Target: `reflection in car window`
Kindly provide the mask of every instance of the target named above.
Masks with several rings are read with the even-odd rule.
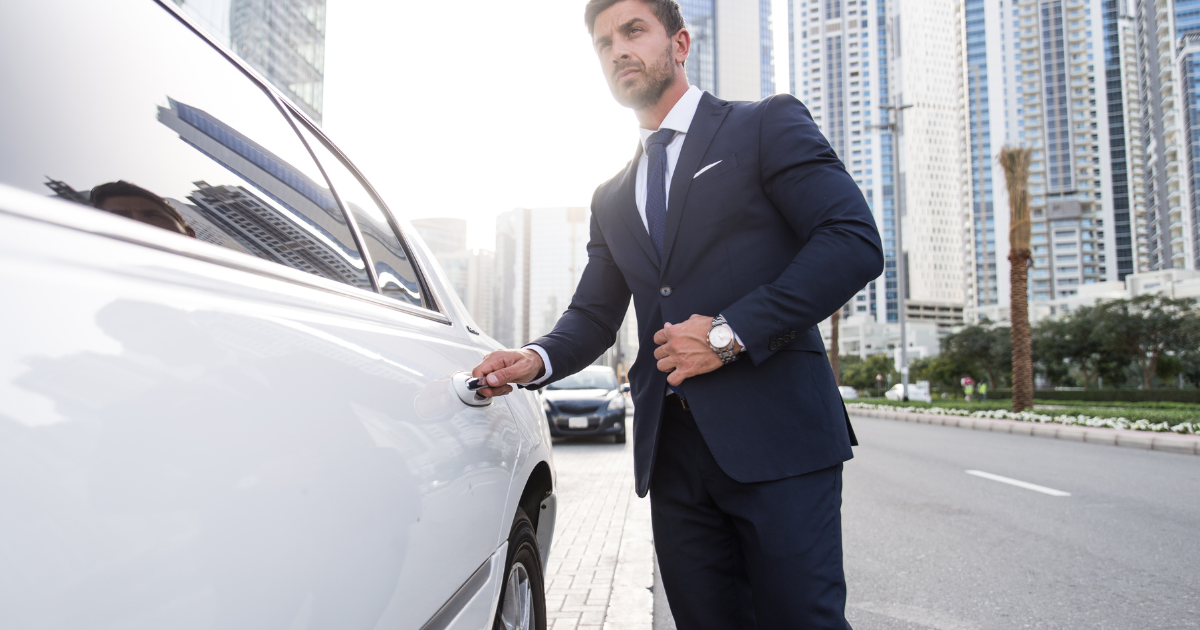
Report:
[[[336,192],[346,204],[361,232],[365,246],[374,265],[381,293],[404,302],[420,306],[422,302],[418,277],[407,252],[389,223],[383,211],[353,173],[307,126],[302,120],[296,119],[298,127],[317,156]]]
[[[547,389],[558,390],[598,389],[611,390],[618,388],[614,373],[602,371],[582,371],[549,385]]]
[[[0,81],[9,97],[0,100],[0,183],[64,198],[171,231],[193,234],[198,239],[370,291],[371,281],[344,216],[315,163],[283,115],[267,94],[169,13],[153,3],[79,3],[62,0],[0,4],[0,57],[10,61],[0,65]],[[23,29],[29,23],[56,25],[53,29]]]

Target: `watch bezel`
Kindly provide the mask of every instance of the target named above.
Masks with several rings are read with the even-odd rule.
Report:
[[[711,328],[708,334],[708,341],[711,347],[722,349],[726,349],[731,347],[734,345],[735,339],[731,328],[726,324],[722,324]],[[714,334],[718,334],[718,331],[720,331],[728,336],[728,341],[723,344],[716,344],[714,338]]]

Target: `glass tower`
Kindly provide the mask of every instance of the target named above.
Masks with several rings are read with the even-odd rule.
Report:
[[[287,96],[312,119],[319,124],[322,120],[326,0],[173,0],[178,6],[220,42],[228,47]]]

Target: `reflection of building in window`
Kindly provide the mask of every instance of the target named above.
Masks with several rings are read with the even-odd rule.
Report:
[[[197,21],[214,39],[227,46],[291,99],[316,122],[320,124],[323,107],[323,88],[326,0],[173,0],[184,12]]]
[[[211,186],[202,181],[194,183],[199,188],[187,197],[212,224],[217,225],[247,250],[259,257],[332,279],[353,284],[362,276],[361,270],[349,264],[330,242],[318,239],[311,229],[291,216],[278,210],[243,187],[237,186]]]
[[[226,220],[216,222],[250,251],[261,257],[290,265],[299,258],[287,252],[264,252],[272,243],[296,242],[308,251],[324,250],[322,255],[296,267],[365,288],[370,287],[366,271],[342,212],[331,192],[276,155],[228,125],[203,111],[169,98],[170,108],[159,107],[158,121],[179,134],[181,139],[254,186],[270,200],[281,206],[281,210],[240,186],[209,186],[188,197],[194,201],[205,196],[210,189],[236,190],[239,203],[245,198],[250,213],[265,216],[269,213],[296,233],[261,241],[258,233],[251,236],[241,233],[249,225]],[[316,264],[328,255],[339,261],[330,267]],[[212,198],[211,204],[229,204],[235,196]],[[209,211],[206,216],[215,218]]]
[[[47,177],[48,182],[43,183],[54,192],[57,197],[65,199],[86,205],[91,205],[88,192],[78,192],[63,181],[57,180]]]
[[[219,225],[211,221],[195,205],[176,199],[168,199],[169,203],[177,209],[189,227],[193,229],[197,239],[223,247],[251,255],[257,255],[250,249],[244,246],[235,238],[229,234]]]
[[[347,201],[351,213],[356,217],[364,245],[372,255],[380,289],[383,294],[415,304],[420,305],[421,301],[419,285],[411,270],[407,255],[389,225],[377,225],[374,221],[365,220],[369,215],[355,204]],[[403,269],[398,269],[389,262],[395,260]]]

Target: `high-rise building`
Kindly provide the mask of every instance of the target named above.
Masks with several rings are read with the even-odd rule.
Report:
[[[590,210],[582,207],[560,207],[556,208],[517,209],[501,214],[497,219],[495,265],[496,291],[494,306],[494,337],[507,347],[519,347],[549,332],[568,307],[588,260],[587,246],[590,236]],[[638,347],[636,323],[631,308],[619,332],[622,359],[616,352],[609,352],[601,361],[615,368],[617,363],[631,364]]]
[[[954,58],[956,42],[954,0],[790,0],[788,14],[792,93],[802,100],[860,188],[881,229],[885,256],[885,274],[854,297],[842,314],[870,318],[882,323],[898,321],[901,290],[912,303],[936,309],[961,307],[963,299],[961,212],[962,185],[958,137],[958,101],[956,68],[945,60]],[[899,286],[902,264],[907,274],[907,287]],[[901,112],[888,109],[911,104]]]
[[[1200,268],[1200,0],[1168,0],[1156,2],[1133,0],[1140,100],[1142,164],[1145,196],[1144,223],[1145,270],[1181,269],[1194,270]]]
[[[326,0],[173,0],[176,4],[221,43],[227,46],[286,95],[317,123],[321,122],[323,107],[323,89]]]
[[[495,281],[494,252],[486,250],[468,250],[467,245],[467,220],[448,218],[424,218],[411,221],[413,226],[420,235],[444,272],[449,283],[483,332],[494,336],[493,312],[496,289]]]
[[[1142,116],[1129,111],[1138,104],[1138,94],[1131,91],[1133,52],[1132,23],[1120,0],[964,0],[959,12],[961,92],[964,114],[961,138],[968,184],[964,212],[967,320],[1008,319],[1008,196],[1003,173],[995,160],[1004,145],[1029,147],[1032,151],[1028,191],[1031,216],[1033,265],[1029,273],[1031,309],[1052,312],[1058,303],[1077,294],[1081,285],[1110,281],[1138,270],[1136,253],[1140,152],[1134,145]]]
[[[692,39],[692,47],[686,66],[689,82],[721,98],[731,100],[757,100],[775,93],[774,76],[771,0],[680,0],[680,5]]]

